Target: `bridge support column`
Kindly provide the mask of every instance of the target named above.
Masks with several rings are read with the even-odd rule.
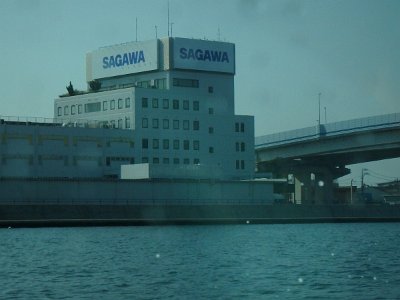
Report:
[[[327,169],[322,168],[318,167],[319,168],[307,169],[309,168],[293,170],[294,182],[295,186],[294,191],[294,203],[299,204],[326,204],[334,202],[333,195],[334,184],[333,183],[334,177],[332,173]]]

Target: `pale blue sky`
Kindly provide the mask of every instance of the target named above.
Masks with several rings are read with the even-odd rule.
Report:
[[[170,19],[173,23],[173,36],[218,39],[218,27],[221,39],[236,43],[236,67],[237,73],[235,81],[236,113],[255,115],[256,136],[315,125],[318,118],[318,92],[322,93],[321,106],[327,108],[327,121],[332,122],[355,118],[395,112],[400,112],[400,0],[297,0],[170,0]],[[138,40],[147,40],[155,37],[155,26],[158,26],[158,37],[167,36],[167,0],[117,0],[113,1],[75,0],[61,1],[39,0],[1,0],[0,5],[0,53],[1,57],[0,80],[1,85],[0,115],[53,117],[53,99],[66,91],[65,87],[71,80],[75,87],[85,90],[85,53],[103,46],[135,40],[135,18],[138,17]],[[369,164],[363,166],[386,176],[400,177],[400,159]],[[352,177],[359,178],[361,166],[357,166]],[[371,183],[379,180],[367,176],[366,181]]]

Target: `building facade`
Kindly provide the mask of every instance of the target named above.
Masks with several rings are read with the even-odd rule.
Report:
[[[185,178],[198,178],[201,172],[201,178],[236,179],[248,179],[253,177],[254,169],[254,117],[235,115],[234,104],[235,47],[232,43],[176,38],[166,38],[142,42],[134,42],[106,47],[88,53],[86,57],[88,92],[72,92],[54,100],[54,116],[57,121],[73,127],[89,127],[91,121],[96,127],[129,130],[134,146],[131,150],[129,164],[138,164],[147,163],[152,167],[162,170],[160,177],[180,177],[183,173]],[[176,171],[184,169],[184,173]]]

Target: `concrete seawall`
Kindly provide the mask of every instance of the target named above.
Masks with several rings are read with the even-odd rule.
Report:
[[[214,224],[297,223],[342,222],[395,222],[400,221],[400,206],[380,205],[351,206],[339,205],[309,206],[303,205],[0,205],[0,227],[29,227],[52,226],[92,226],[115,225],[144,225],[167,224]]]

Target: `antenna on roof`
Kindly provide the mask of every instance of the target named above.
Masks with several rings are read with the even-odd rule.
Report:
[[[218,41],[221,41],[220,36],[220,26],[218,26]]]
[[[157,25],[155,25],[155,34],[156,40],[158,38],[157,27]]]
[[[137,41],[137,31],[138,27],[137,22],[137,16],[136,19],[136,43]]]
[[[169,17],[170,19],[169,8],[169,0],[168,2],[167,17],[168,23],[168,27],[167,25],[168,31],[168,38],[170,35],[170,29],[169,31],[170,25],[170,21]]]

